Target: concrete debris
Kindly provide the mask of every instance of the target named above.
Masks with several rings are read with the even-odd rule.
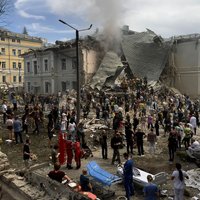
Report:
[[[5,170],[9,169],[9,165],[10,167],[9,162],[7,156],[7,155],[1,152],[0,153],[0,172],[4,170]]]
[[[100,90],[104,85],[108,87],[110,86],[110,87],[114,85],[114,82],[118,76],[122,71],[124,68],[119,56],[114,52],[110,51],[108,52],[107,52],[103,59],[101,64],[100,64],[99,68],[93,78],[90,85],[93,89],[96,88]]]
[[[187,173],[189,177],[189,179],[186,179],[185,182],[187,187],[190,187],[195,188],[199,190],[200,190],[200,169],[198,168],[196,169],[194,169],[187,171]]]
[[[39,188],[37,188],[28,183],[22,176],[18,176],[15,169],[9,169],[10,166],[6,154],[0,152],[0,174],[1,178],[0,180],[0,184],[3,185],[4,190],[8,193],[12,193],[12,196],[16,198],[14,199],[27,200],[27,199],[34,200],[47,200],[51,199],[50,196],[46,195],[44,191],[40,191]],[[9,184],[9,188],[8,186]]]
[[[192,200],[199,200],[199,198],[195,196],[190,199]]]
[[[170,87],[159,81],[151,81],[148,83],[148,87],[151,88],[151,87],[153,88],[155,93],[159,93],[161,92],[165,93],[166,91],[166,94],[169,93],[173,95],[176,95],[183,96],[181,92],[177,89],[172,87]]]
[[[14,180],[13,178],[13,183],[19,187],[20,188],[25,186],[26,184],[27,186],[27,182],[23,180],[18,180],[18,178],[17,176]]]

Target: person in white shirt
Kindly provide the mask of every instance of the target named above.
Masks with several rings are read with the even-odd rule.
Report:
[[[193,138],[192,137],[191,142],[192,143],[188,148],[189,151],[192,155],[196,149],[200,149],[200,143],[196,140]]]
[[[181,169],[182,167],[180,163],[176,163],[176,170],[173,171],[171,178],[173,180],[174,190],[175,200],[184,200],[184,194],[185,184],[184,179],[187,178],[187,179],[189,178],[186,172]]]
[[[66,131],[67,127],[67,118],[65,113],[62,113],[61,124],[61,131],[64,132]]]
[[[71,136],[71,140],[74,142],[76,139],[76,124],[73,118],[71,118],[69,123],[68,128],[69,133]]]
[[[4,101],[2,105],[3,121],[4,125],[6,123],[6,119],[7,115],[6,114],[7,108],[6,101]]]
[[[10,116],[9,115],[6,121],[6,126],[8,130],[9,141],[10,140],[14,140],[13,124],[13,118]]]
[[[197,120],[195,116],[194,115],[193,113],[192,116],[190,119],[190,124],[192,124],[193,133],[196,135],[197,124]]]
[[[200,146],[200,144],[197,140],[193,139],[192,140],[191,148],[196,149],[194,148],[199,148]]]

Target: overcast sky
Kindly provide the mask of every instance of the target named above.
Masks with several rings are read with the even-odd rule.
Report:
[[[53,42],[56,40],[66,40],[75,36],[74,31],[59,22],[58,19],[61,19],[65,21],[79,29],[86,28],[93,24],[91,32],[85,32],[84,34],[94,32],[97,28],[104,29],[109,28],[113,30],[117,27],[125,24],[129,25],[130,29],[141,32],[146,30],[146,28],[153,30],[154,32],[163,37],[170,37],[176,35],[182,35],[187,34],[200,33],[200,13],[200,0],[122,0],[84,0],[86,1],[78,0],[11,0],[13,3],[13,9],[8,15],[6,28],[12,31],[18,32],[22,32],[24,26],[26,26],[30,35],[47,38],[49,42]]]

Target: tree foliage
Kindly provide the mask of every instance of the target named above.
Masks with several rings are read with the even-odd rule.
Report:
[[[22,33],[26,35],[28,35],[28,32],[26,26],[25,28],[24,26],[23,31]]]
[[[6,23],[5,17],[7,16],[10,11],[12,7],[11,4],[11,0],[0,0],[0,23],[3,24],[1,23]]]

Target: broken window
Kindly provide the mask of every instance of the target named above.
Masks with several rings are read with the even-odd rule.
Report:
[[[13,62],[13,69],[16,69],[16,62]]]
[[[64,58],[62,59],[61,60],[61,68],[62,70],[66,70],[66,59]]]
[[[37,61],[33,61],[34,74],[37,74],[38,73],[37,66]]]
[[[27,62],[27,73],[30,73],[30,62]]]
[[[13,76],[13,81],[15,84],[16,80],[16,76]]]
[[[6,67],[6,62],[4,60],[2,63],[2,69],[5,69]]]
[[[72,83],[72,89],[76,89],[75,90],[77,89],[77,83],[78,82],[74,81]]]
[[[4,55],[5,55],[6,51],[5,52],[5,48],[1,48],[1,54]]]
[[[6,76],[2,76],[2,82],[5,83],[6,81]]]
[[[46,58],[44,61],[44,68],[45,72],[49,71],[48,62],[48,60]]]
[[[72,58],[72,69],[76,69],[77,67],[77,62],[76,58]]]

